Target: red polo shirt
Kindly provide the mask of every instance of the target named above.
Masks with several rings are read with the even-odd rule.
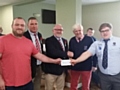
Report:
[[[0,39],[0,53],[2,54],[2,58],[0,60],[1,60],[2,76],[5,82],[5,85],[8,86],[19,86],[24,85],[31,81],[31,76],[30,59],[31,55],[34,55],[38,53],[38,52],[31,41],[24,37],[20,38],[17,38],[12,35],[13,34],[9,34],[1,38]]]

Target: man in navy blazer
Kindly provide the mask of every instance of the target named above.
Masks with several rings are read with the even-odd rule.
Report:
[[[62,28],[61,24],[56,24],[53,29],[53,36],[50,37],[46,39],[45,43],[46,47],[46,54],[47,56],[55,59],[56,58],[60,58],[64,60],[64,59],[68,59],[67,53],[68,51],[68,44],[66,39],[62,38],[63,30],[63,26]],[[53,90],[54,86],[54,82],[56,85],[57,90],[64,90],[65,80],[65,73],[67,69],[67,67],[64,67],[60,65],[47,63],[43,63],[43,70],[45,73],[45,80],[46,90]]]
[[[42,37],[41,33],[38,32],[38,22],[36,18],[34,17],[30,17],[28,20],[28,26],[27,24],[28,28],[28,29],[24,34],[24,36],[32,41],[35,46],[36,46],[36,38],[37,38],[40,49],[41,54],[43,52]],[[41,63],[43,63],[39,61],[35,58],[31,56],[31,67],[32,75],[34,86],[34,90],[40,90],[40,85],[42,72],[41,69]],[[37,37],[34,36],[35,34],[36,36]]]

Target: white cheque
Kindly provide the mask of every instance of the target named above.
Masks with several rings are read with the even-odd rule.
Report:
[[[70,66],[71,65],[70,60],[71,59],[67,59],[65,60],[61,60],[61,66]]]

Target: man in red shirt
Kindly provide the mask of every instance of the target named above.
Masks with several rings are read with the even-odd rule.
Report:
[[[0,74],[0,90],[33,90],[33,85],[31,80],[32,80],[31,76],[30,59],[31,55],[40,60],[43,62],[56,63],[56,64],[60,62],[62,60],[58,59],[52,59],[47,57],[40,53],[39,52],[35,47],[31,41],[23,36],[23,35],[25,28],[25,22],[23,18],[19,17],[18,17],[14,19],[12,23],[12,34],[9,34],[0,38],[0,60],[2,71]]]

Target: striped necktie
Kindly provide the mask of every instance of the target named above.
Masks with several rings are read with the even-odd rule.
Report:
[[[37,36],[38,35],[34,34],[35,38],[36,49],[41,52],[41,50],[38,39],[37,40]]]
[[[65,51],[64,47],[60,38],[58,38],[58,40],[61,46],[63,51]]]

